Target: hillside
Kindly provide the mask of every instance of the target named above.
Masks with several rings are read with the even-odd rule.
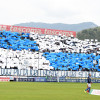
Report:
[[[17,26],[21,26],[30,27],[43,28],[52,29],[63,30],[74,31],[78,32],[83,30],[86,29],[97,27],[97,25],[91,22],[87,22],[76,24],[70,24],[56,23],[51,24],[47,23],[40,23],[32,22],[28,22],[30,23],[26,23],[14,24]]]
[[[99,43],[100,41],[100,27],[95,27],[97,28],[93,28],[87,29],[77,33],[77,38],[82,40],[87,39],[98,39]]]

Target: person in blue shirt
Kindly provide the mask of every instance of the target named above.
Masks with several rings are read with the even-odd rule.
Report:
[[[84,90],[85,94],[87,90],[89,92],[90,92],[91,86],[91,75],[90,73],[87,79],[87,87],[88,85],[87,89]]]

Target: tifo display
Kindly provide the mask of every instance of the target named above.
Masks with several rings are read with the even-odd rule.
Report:
[[[14,69],[26,69],[31,70],[29,69],[36,70],[52,70],[76,71],[100,71],[100,51],[99,49],[100,45],[98,41],[96,39],[95,42],[93,40],[89,41],[88,39],[83,41],[84,40],[79,40],[73,36],[69,37],[59,35],[57,36],[51,35],[47,35],[32,33],[22,33],[6,31],[0,31],[0,66],[1,68]]]

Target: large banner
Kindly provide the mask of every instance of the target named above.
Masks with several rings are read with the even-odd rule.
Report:
[[[84,77],[88,77],[88,74],[91,73],[92,78],[100,78],[100,72],[92,72],[78,71],[59,71],[45,70],[35,70],[29,69],[31,70],[25,69],[0,69],[0,76],[33,76],[31,77],[36,76],[43,76],[41,77],[48,76],[56,77],[54,76],[65,77],[63,76],[71,78],[69,77],[78,77],[83,78]]]
[[[18,26],[6,25],[0,25],[0,31],[7,30],[5,31],[18,32],[31,33],[32,32],[40,34],[53,35],[64,35],[68,37],[74,35],[72,36],[76,37],[76,32],[74,31],[69,31],[61,30],[49,29],[41,28],[27,27]]]

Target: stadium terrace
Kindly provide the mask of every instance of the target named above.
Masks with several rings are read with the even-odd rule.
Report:
[[[7,27],[5,28],[6,30],[1,30],[4,29],[4,25],[3,28],[1,26],[0,37],[0,75],[3,76],[10,76],[15,78],[15,76],[17,77],[21,76],[22,77],[32,77],[30,76],[42,77],[49,76],[48,78],[43,78],[45,82],[46,79],[48,80],[46,81],[54,81],[54,82],[58,80],[57,77],[59,76],[60,78],[61,76],[60,81],[77,82],[86,82],[86,78],[91,71],[92,78],[97,78],[98,76],[98,80],[92,80],[95,82],[100,82],[99,78],[100,76],[100,43],[95,39],[96,40],[90,39],[92,40],[87,39],[83,40],[80,40],[73,36],[71,32],[68,36],[66,35],[62,35],[57,31],[53,31],[49,29],[45,29],[45,33],[47,34],[40,34],[33,32],[28,33],[22,32],[17,32],[5,31],[8,29],[8,31],[10,27]],[[76,77],[78,76],[84,79],[80,80],[82,79],[76,80],[78,79],[72,79],[72,77]],[[14,31],[18,31],[16,27]],[[51,33],[54,35],[49,35],[49,33]],[[55,78],[50,78],[51,76]],[[65,78],[68,77],[67,79]],[[70,77],[71,79],[68,78]]]

